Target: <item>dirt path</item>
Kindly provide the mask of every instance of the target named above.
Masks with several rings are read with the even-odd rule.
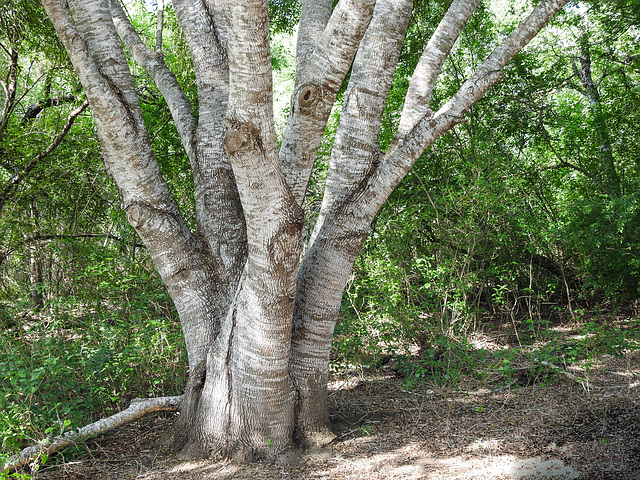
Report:
[[[173,421],[171,416],[158,416],[144,419],[89,443],[89,453],[42,470],[34,479],[133,479],[156,480],[181,479],[220,479],[407,480],[590,479],[640,480],[640,354],[633,352],[620,359],[607,356],[590,374],[591,388],[563,376],[547,385],[534,382],[527,386],[494,392],[457,385],[458,391],[434,391],[426,386],[407,391],[404,379],[397,378],[390,367],[374,376],[352,376],[334,381],[330,398],[334,423],[339,436],[332,448],[309,452],[294,465],[235,465],[227,462],[191,461],[177,458],[157,448],[157,440]]]

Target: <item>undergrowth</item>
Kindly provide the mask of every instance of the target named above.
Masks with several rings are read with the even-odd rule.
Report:
[[[376,368],[389,364],[397,376],[404,378],[407,389],[427,385],[439,388],[456,389],[464,378],[490,389],[515,388],[530,384],[552,382],[571,366],[576,366],[586,377],[604,354],[620,358],[626,352],[640,349],[640,319],[633,317],[619,318],[615,316],[583,311],[582,315],[564,324],[554,325],[548,320],[526,318],[500,325],[499,319],[484,324],[482,328],[463,332],[443,331],[438,324],[430,325],[417,321],[412,325],[422,325],[422,331],[395,337],[396,342],[390,342],[381,331],[402,329],[396,319],[373,322],[346,310],[336,330],[336,340],[333,348],[334,360],[332,365],[334,373],[340,374],[355,368]],[[482,336],[489,338],[495,335],[510,338],[507,342],[487,348],[477,341]]]
[[[187,364],[180,326],[170,301],[163,290],[127,289],[128,279],[117,290],[128,295],[104,295],[100,301],[90,301],[87,295],[49,302],[39,312],[24,304],[0,304],[0,442],[0,462],[24,447],[84,425],[125,408],[133,398],[181,394],[186,381]],[[462,389],[471,380],[476,385],[491,389],[516,388],[534,382],[543,384],[554,381],[563,370],[578,365],[586,376],[603,355],[621,356],[627,351],[640,349],[640,320],[630,316],[617,316],[595,311],[578,311],[575,317],[538,318],[506,319],[496,315],[479,323],[463,322],[464,329],[434,321],[419,308],[390,297],[386,310],[358,310],[359,300],[347,297],[335,333],[332,368],[337,375],[352,367],[377,369],[383,366],[390,367],[409,389],[425,385],[448,390]],[[489,339],[507,337],[503,343],[489,347],[477,340],[483,336]],[[29,479],[28,475],[0,473],[0,479]],[[32,469],[48,460],[44,456],[33,462]],[[71,448],[64,455],[75,455]]]
[[[91,304],[73,299],[49,303],[42,311],[36,312],[20,306],[5,306],[0,311],[0,373],[0,463],[8,456],[45,438],[59,435],[65,431],[82,426],[126,407],[132,398],[181,394],[184,387],[187,368],[181,331],[165,293],[147,293],[126,304],[99,302]]]

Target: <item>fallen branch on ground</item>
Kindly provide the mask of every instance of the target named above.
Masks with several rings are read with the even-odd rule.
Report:
[[[579,377],[558,366],[546,361],[537,361],[537,363],[553,370],[556,372],[561,374],[575,382],[580,384],[587,390],[594,389],[598,389],[603,388],[590,383],[587,379]]]
[[[151,413],[162,411],[176,411],[182,402],[183,396],[175,396],[171,397],[147,398],[136,398],[132,400],[128,408],[109,417],[101,419],[95,422],[75,430],[70,431],[54,438],[42,440],[39,444],[25,448],[18,454],[9,458],[2,467],[5,472],[16,469],[28,463],[33,459],[44,454],[49,455],[71,444],[85,440],[89,437],[104,433],[115,428],[138,419]]]

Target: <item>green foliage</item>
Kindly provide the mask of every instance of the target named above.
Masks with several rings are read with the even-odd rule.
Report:
[[[0,3],[0,43],[10,42],[19,51],[34,54],[40,53],[46,55],[46,59],[56,64],[70,65],[70,61],[61,43],[56,35],[52,24],[47,20],[46,15],[39,1],[33,0],[13,0],[9,2]]]
[[[335,331],[332,369],[339,372],[354,365],[378,367],[390,363],[410,388],[425,383],[440,388],[454,388],[468,378],[494,386],[515,386],[524,372],[538,381],[551,381],[562,367],[579,364],[588,372],[601,355],[616,355],[638,348],[640,325],[634,318],[618,324],[604,316],[589,316],[583,308],[636,300],[640,292],[640,143],[636,132],[640,119],[640,60],[637,1],[590,1],[587,22],[581,9],[569,9],[551,30],[518,56],[505,71],[505,79],[466,114],[467,121],[439,140],[420,160],[380,212],[351,276]],[[61,146],[29,173],[0,210],[0,430],[2,455],[123,408],[133,397],[181,393],[187,364],[175,312],[136,235],[119,210],[117,194],[102,166],[89,114],[79,118]],[[77,80],[38,1],[0,2],[0,43],[19,51],[18,102],[0,136],[0,189],[50,143],[71,110],[82,102]],[[189,165],[165,103],[150,78],[133,62],[131,67],[141,98],[141,108],[163,176],[194,230],[194,194]],[[443,68],[431,106],[437,110],[512,27],[521,7],[508,1],[503,13],[483,4],[474,15]],[[450,1],[417,1],[379,137],[383,150],[393,141],[409,80],[423,49]],[[299,1],[271,0],[270,5],[276,116],[286,118],[295,65],[291,33],[299,14]],[[197,112],[197,94],[192,63],[172,7],[166,6],[163,55]],[[329,123],[309,187],[307,217],[312,227],[320,203],[339,112],[337,108]],[[506,323],[518,345],[493,351],[473,346],[474,331]],[[147,45],[155,47],[155,17],[139,0],[127,8]],[[574,71],[588,52],[600,99],[590,98]],[[29,122],[23,119],[28,107],[47,98],[72,95],[74,100],[47,108]],[[555,324],[570,317],[578,326],[570,340],[553,329]],[[6,54],[0,60],[2,78],[9,74]],[[284,129],[284,120],[277,120],[278,133]]]
[[[637,298],[639,285],[638,254],[640,224],[637,173],[640,144],[634,134],[639,112],[637,49],[637,25],[632,18],[603,5],[589,10],[589,20],[581,19],[582,11],[569,8],[556,27],[515,58],[506,71],[506,77],[467,113],[467,121],[439,140],[414,167],[379,214],[354,270],[337,330],[338,350],[351,351],[376,348],[384,352],[394,334],[399,342],[417,338],[425,330],[454,336],[470,331],[485,319],[497,315],[511,321],[529,317],[535,335],[546,330],[545,320],[563,313],[553,305],[565,305],[571,314],[576,302],[623,302]],[[456,91],[469,72],[498,41],[517,13],[504,11],[498,19],[488,8],[478,10],[446,63],[432,103],[434,108]],[[444,11],[440,2],[427,2],[417,5],[389,100],[380,142],[387,146],[393,137],[409,78],[430,33]],[[574,71],[589,46],[592,74],[599,86],[599,105],[595,109]],[[630,29],[608,21],[614,15]],[[561,52],[554,48],[558,43],[568,47]]]
[[[0,68],[4,80],[14,74],[18,90],[0,131],[0,276],[0,455],[9,455],[27,445],[83,425],[126,407],[132,398],[182,393],[187,369],[183,341],[175,310],[137,237],[120,210],[117,193],[102,164],[90,114],[79,116],[59,147],[33,167],[31,161],[55,139],[70,112],[82,102],[77,79],[39,3],[27,0],[3,5],[0,26]],[[164,103],[149,78],[132,67],[142,98],[141,106],[163,174],[178,204],[193,212],[193,189],[187,161]],[[171,7],[166,10],[165,38],[168,62],[179,68],[178,80],[188,85],[187,94],[194,94],[193,75],[182,39]],[[50,99],[65,99],[42,109],[35,117],[24,117],[30,106]],[[154,27],[148,12],[135,18],[142,30]],[[19,172],[25,177],[13,190],[5,190],[6,182]],[[19,68],[11,74],[9,49],[18,51]]]
[[[155,275],[145,274],[146,270],[132,268],[116,274],[114,259],[93,260],[88,264],[81,282],[85,288],[74,297],[51,302],[35,318],[30,311],[5,307],[3,319],[14,318],[13,326],[2,330],[0,345],[0,430],[4,452],[9,453],[50,435],[57,435],[69,428],[75,428],[124,408],[132,398],[178,394],[183,390],[187,368],[182,337],[173,307]]]
[[[273,33],[286,33],[291,34],[297,25],[300,14],[300,2],[297,0],[269,0],[269,6],[270,28]]]
[[[481,349],[475,349],[463,339],[458,341],[443,335],[435,335],[427,344],[422,346],[419,355],[415,357],[404,355],[397,357],[397,371],[406,378],[406,387],[412,388],[421,383],[426,383],[441,388],[454,388],[458,383],[463,375],[470,375],[477,378],[483,378],[482,367],[487,361],[488,352]]]
[[[32,478],[31,475],[24,473],[17,473],[19,472],[12,473],[8,473],[0,471],[0,480],[29,480]],[[2,456],[0,454],[0,461],[2,460]]]
[[[463,376],[509,385],[520,379],[523,364],[531,365],[529,375],[546,382],[559,372],[540,363],[544,362],[561,367],[579,362],[588,370],[596,358],[638,348],[635,321],[623,326],[586,320],[571,342],[552,329],[554,325],[570,316],[581,322],[580,308],[622,304],[639,298],[638,235],[640,231],[638,165],[640,146],[636,133],[639,120],[638,18],[621,3],[594,2],[588,10],[568,9],[555,25],[508,66],[503,80],[466,114],[467,121],[442,138],[417,163],[380,212],[352,273],[336,330],[334,353],[336,369],[353,363],[377,367],[390,359],[409,385],[425,382],[438,386],[455,386]],[[520,14],[512,7],[496,15],[488,8],[478,10],[446,63],[431,104],[434,109],[451,96]],[[421,2],[416,6],[383,123],[380,141],[384,148],[392,141],[411,72],[446,5],[440,2]],[[503,322],[513,326],[518,347],[491,352],[473,348],[468,340],[477,329]],[[592,76],[598,85],[599,104],[595,106],[575,72],[588,51]]]

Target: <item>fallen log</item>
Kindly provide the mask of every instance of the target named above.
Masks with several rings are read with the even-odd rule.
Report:
[[[42,440],[37,444],[23,449],[20,453],[10,457],[4,462],[3,471],[8,472],[21,467],[44,454],[48,456],[59,450],[77,442],[83,441],[90,437],[101,434],[154,412],[165,411],[177,411],[184,396],[150,398],[136,398],[132,400],[128,408],[109,417],[101,419],[95,422],[75,430],[70,431],[56,437]]]

